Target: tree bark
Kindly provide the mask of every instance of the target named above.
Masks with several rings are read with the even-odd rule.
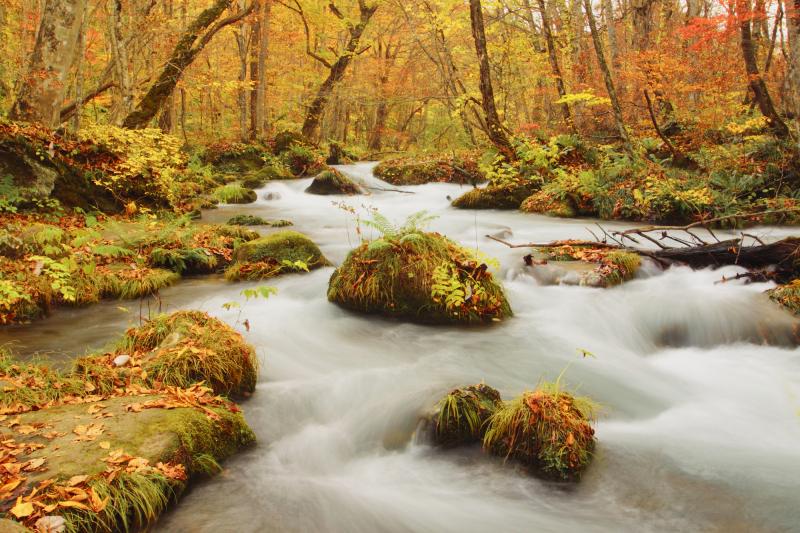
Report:
[[[602,0],[602,7],[606,26],[606,30],[609,43],[609,49],[612,67],[616,70],[619,66],[619,55],[614,16],[613,4],[612,0]]]
[[[487,135],[492,143],[504,157],[510,161],[516,160],[516,154],[506,134],[505,129],[500,120],[496,107],[492,83],[481,2],[480,0],[470,0],[470,14],[473,38],[479,62],[481,100],[484,117],[487,127]]]
[[[64,99],[69,71],[74,62],[85,11],[86,0],[44,0],[43,10],[34,48],[26,75],[20,84],[14,103],[9,114],[10,119],[38,122],[50,127],[56,127],[60,122],[60,110]]]
[[[118,110],[114,113],[115,117],[114,122],[120,125],[123,119],[132,111],[134,98],[133,87],[129,71],[129,63],[126,43],[122,31],[122,5],[121,0],[109,0],[109,38],[112,54],[112,60],[118,88],[121,96],[121,104]]]
[[[227,26],[237,22],[246,16],[252,11],[253,5],[237,14],[214,23],[230,5],[233,0],[216,0],[213,5],[202,12],[189,26],[179,41],[156,81],[138,103],[135,110],[127,116],[123,122],[123,127],[134,129],[145,128],[158,113],[169,96],[174,90],[185,69],[190,65],[218,31]]]
[[[778,114],[775,108],[767,87],[759,71],[751,30],[751,20],[752,16],[749,0],[737,0],[737,14],[740,18],[740,42],[744,61],[750,87],[761,112],[776,136],[780,138],[785,138],[789,136],[789,130],[787,126]]]
[[[789,0],[787,7],[788,37],[790,66],[789,75],[789,84],[794,105],[793,112],[795,120],[800,120],[800,0]]]
[[[251,52],[250,75],[251,86],[250,97],[250,131],[249,136],[251,140],[255,140],[263,134],[265,126],[265,111],[266,70],[268,28],[270,11],[269,0],[256,0],[256,9],[258,17],[252,28],[251,41]]]
[[[621,109],[610,70],[606,61],[592,8],[591,0],[583,0],[592,39],[599,66],[601,70],[609,97],[611,101],[615,123],[619,134],[623,142],[624,148],[629,155],[633,155],[633,152],[629,137],[626,130]]]
[[[365,0],[358,1],[360,15],[359,22],[349,28],[349,38],[344,53],[338,56],[337,60],[331,64],[326,62],[329,69],[329,74],[318,89],[315,97],[308,108],[302,128],[302,135],[308,139],[315,139],[322,117],[335,86],[343,78],[350,63],[357,52],[361,38],[371,18],[377,9],[378,5],[368,6]]]
[[[538,4],[542,21],[542,27],[545,38],[549,60],[554,77],[559,97],[563,99],[567,93],[562,73],[560,66],[554,37],[552,32],[552,28],[546,8],[544,0],[538,0]],[[564,102],[561,104],[562,114],[566,124],[571,131],[575,132],[575,126],[571,111],[568,103]]]

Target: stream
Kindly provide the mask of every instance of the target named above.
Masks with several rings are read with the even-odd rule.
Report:
[[[162,292],[160,302],[107,302],[85,309],[56,311],[51,318],[29,326],[0,331],[0,343],[12,340],[22,354],[40,352],[56,360],[102,346],[133,322],[140,309],[201,309],[234,324],[258,350],[262,371],[256,394],[242,406],[259,444],[226,462],[223,474],[195,486],[153,529],[165,532],[287,532],[672,531],[790,531],[800,527],[800,353],[791,340],[797,321],[762,294],[771,284],[717,281],[742,271],[736,267],[696,271],[677,267],[664,272],[645,264],[637,279],[611,290],[544,284],[521,261],[527,249],[511,249],[484,237],[489,233],[517,243],[588,237],[594,221],[561,219],[503,211],[467,211],[452,209],[448,202],[468,189],[451,183],[398,188],[414,194],[375,190],[392,187],[372,177],[371,163],[338,167],[373,190],[369,196],[333,197],[304,194],[310,179],[270,183],[260,191],[257,203],[206,211],[203,221],[222,222],[238,212],[292,220],[297,230],[308,234],[337,265],[360,240],[354,216],[333,203],[341,201],[364,213],[362,206],[374,207],[396,222],[421,209],[438,216],[428,228],[496,258],[515,317],[487,328],[429,327],[352,314],[327,302],[326,291],[332,267],[258,283],[228,284],[221,277],[190,279]],[[453,387],[485,381],[510,399],[544,379],[558,379],[564,386],[601,403],[596,458],[579,484],[566,485],[539,480],[476,449],[438,450],[414,437],[421,416]],[[279,289],[276,296],[244,302],[242,288],[267,284]],[[788,228],[757,228],[749,231],[772,239],[790,234]],[[603,222],[605,229],[624,229],[632,224]],[[241,309],[224,310],[224,302],[241,301]],[[376,232],[361,226],[367,238]],[[240,325],[247,318],[250,332]]]

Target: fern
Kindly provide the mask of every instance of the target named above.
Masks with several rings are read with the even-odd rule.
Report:
[[[118,258],[127,257],[131,257],[135,255],[130,249],[115,245],[110,244],[106,245],[102,245],[96,246],[93,250],[93,254],[103,257]]]
[[[372,210],[372,218],[362,221],[365,225],[378,231],[383,238],[391,239],[413,233],[418,233],[424,229],[431,221],[438,217],[429,214],[425,210],[411,214],[402,225],[395,224],[377,210]]]

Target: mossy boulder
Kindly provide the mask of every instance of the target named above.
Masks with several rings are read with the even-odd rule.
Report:
[[[292,145],[302,145],[307,144],[307,141],[300,132],[285,130],[276,134],[272,142],[272,153],[275,155],[280,155],[287,151]]]
[[[130,379],[134,379],[144,373],[143,383],[150,385],[158,383],[175,386],[187,387],[195,383],[204,382],[217,394],[235,397],[249,396],[255,389],[258,376],[258,362],[253,348],[245,342],[241,335],[223,322],[200,311],[180,311],[167,315],[158,315],[138,327],[129,329],[113,352],[97,356],[90,356],[77,360],[74,372],[87,382],[94,383],[97,390],[108,391]],[[129,356],[131,361],[119,367],[115,362],[119,356]]]
[[[235,226],[257,226],[261,225],[273,227],[284,227],[294,225],[291,221],[281,219],[273,220],[268,220],[255,215],[246,215],[237,215],[228,220],[227,224]]]
[[[581,244],[579,245],[564,244],[559,246],[546,247],[534,249],[534,255],[526,256],[526,262],[536,268],[541,263],[563,264],[570,267],[566,269],[571,275],[564,276],[561,282],[567,284],[605,288],[616,286],[633,279],[641,267],[641,257],[637,253],[625,250]]]
[[[212,197],[221,203],[226,204],[243,204],[252,203],[257,200],[257,193],[253,190],[236,183],[230,184],[221,186],[212,191]]]
[[[775,288],[767,291],[769,298],[780,305],[787,310],[796,315],[800,315],[800,280],[796,279],[787,284]]]
[[[441,182],[467,184],[477,184],[487,181],[478,168],[477,160],[473,157],[440,157],[434,158],[414,157],[389,159],[378,164],[374,170],[374,174],[382,180],[395,185],[417,185],[435,182]]]
[[[476,188],[453,200],[452,205],[457,208],[472,209],[518,209],[524,200],[531,196],[540,187],[535,181],[524,179],[517,179],[502,183],[494,183],[482,188]]]
[[[486,265],[471,252],[439,234],[411,230],[386,236],[363,244],[350,252],[343,264],[334,272],[329,282],[328,299],[344,308],[360,312],[378,314],[425,323],[452,323],[475,324],[502,320],[512,314],[501,285],[496,281]]]
[[[521,211],[529,213],[536,213],[559,218],[571,218],[577,215],[576,209],[569,200],[558,198],[546,191],[538,191],[523,201],[520,207]]]
[[[208,164],[212,165],[217,171],[238,174],[255,171],[263,167],[265,163],[264,159],[265,151],[265,147],[255,144],[233,143],[219,143],[207,147],[203,156],[203,161]]]
[[[234,262],[225,273],[226,278],[232,281],[264,279],[285,273],[317,268],[330,264],[315,243],[306,236],[298,232],[287,230],[283,230],[240,245],[234,252]]]
[[[478,384],[453,390],[439,402],[433,417],[433,440],[438,445],[448,447],[477,443],[482,441],[488,420],[502,404],[502,400],[498,391],[484,384]]]
[[[306,193],[320,195],[348,195],[363,194],[361,188],[349,178],[340,172],[334,169],[330,169],[324,171],[314,178],[311,184],[305,191]]]
[[[589,400],[560,390],[557,384],[543,384],[534,391],[529,391],[499,407],[489,419],[484,438],[484,448],[494,454],[520,463],[543,477],[565,481],[578,480],[592,459],[595,443],[594,430],[591,423],[594,419],[594,404]]]

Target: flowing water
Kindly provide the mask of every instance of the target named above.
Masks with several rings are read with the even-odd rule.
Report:
[[[241,312],[222,308],[249,284],[228,284],[216,279],[194,279],[162,292],[163,308],[201,308],[231,323],[248,318],[251,328],[244,337],[257,348],[263,369],[256,394],[243,406],[259,445],[228,461],[223,474],[194,488],[155,528],[159,531],[213,532],[308,531],[362,532],[583,531],[788,531],[800,528],[800,352],[792,346],[794,320],[762,295],[772,285],[717,281],[740,271],[736,268],[696,271],[678,267],[664,272],[647,265],[636,280],[609,290],[545,284],[522,263],[526,249],[510,249],[483,236],[493,234],[518,243],[592,237],[584,228],[592,221],[554,219],[512,212],[454,210],[447,199],[465,191],[457,185],[439,184],[401,188],[414,194],[377,190],[391,187],[371,176],[372,165],[358,164],[341,169],[373,188],[371,196],[340,198],[303,194],[310,180],[270,183],[254,205],[225,207],[206,213],[206,220],[224,220],[236,212],[293,220],[297,229],[311,236],[336,264],[359,242],[354,216],[332,203],[342,201],[354,207],[371,206],[397,222],[422,208],[438,216],[429,227],[496,258],[515,316],[502,324],[485,328],[428,327],[351,314],[327,302],[326,287],[332,268],[271,280],[279,295],[243,303]],[[561,381],[604,406],[597,428],[598,452],[583,480],[572,487],[541,481],[474,448],[441,452],[414,438],[420,419],[451,387],[485,381],[509,399],[543,379],[555,380],[563,372]],[[16,340],[22,352],[47,351],[55,358],[102,345],[132,320],[116,301],[77,311],[62,311],[40,324],[2,333]],[[760,227],[759,233],[776,239],[787,231]],[[139,304],[124,304],[136,315]]]

